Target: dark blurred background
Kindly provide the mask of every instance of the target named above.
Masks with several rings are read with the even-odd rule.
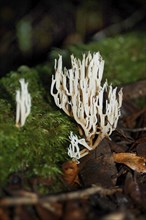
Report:
[[[125,1],[119,0],[64,0],[51,0],[53,1],[45,0],[27,0],[23,1],[13,0],[6,0],[4,1],[0,1],[0,75],[2,76],[11,70],[15,69],[20,65],[27,65],[32,66],[44,62],[48,59],[50,50],[55,47],[64,48],[69,45],[89,42],[93,40],[95,41],[99,41],[106,37],[132,31],[146,31],[146,0],[129,0]]]

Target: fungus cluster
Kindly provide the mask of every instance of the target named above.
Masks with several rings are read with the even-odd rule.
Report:
[[[27,84],[23,78],[19,80],[21,88],[21,89],[16,91],[16,127],[20,127],[24,126],[26,119],[30,113],[31,109],[31,97],[28,91],[28,82]]]
[[[71,143],[69,147],[68,152],[69,156],[76,159],[79,159],[87,154],[91,150],[95,149],[99,144],[104,137],[109,137],[114,130],[116,129],[118,120],[120,115],[120,110],[122,103],[122,89],[117,93],[117,87],[113,89],[112,85],[108,85],[107,80],[102,86],[101,82],[103,77],[104,61],[101,56],[99,52],[93,54],[93,55],[89,52],[86,56],[84,53],[82,60],[78,59],[71,54],[71,69],[63,68],[62,60],[62,56],[59,56],[59,60],[55,60],[55,74],[52,76],[51,93],[57,106],[63,110],[67,115],[73,117],[79,126],[79,129],[81,138],[79,138],[71,132],[70,137]]]

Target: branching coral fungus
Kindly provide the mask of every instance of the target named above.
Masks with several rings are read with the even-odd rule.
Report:
[[[59,56],[59,60],[55,60],[55,75],[52,76],[51,93],[54,98],[56,105],[64,111],[68,115],[74,118],[80,128],[80,135],[85,137],[84,142],[87,142],[83,144],[78,140],[79,144],[85,148],[77,153],[73,152],[77,147],[72,146],[78,143],[73,141],[76,137],[72,133],[70,137],[72,149],[70,145],[69,151],[71,157],[77,157],[76,160],[84,156],[91,150],[95,149],[103,138],[107,136],[111,135],[112,131],[116,129],[117,124],[120,114],[120,108],[122,104],[122,90],[119,91],[117,97],[117,88],[113,89],[111,85],[109,87],[106,81],[102,87],[101,82],[103,76],[104,62],[99,52],[93,54],[93,55],[89,52],[87,56],[84,53],[82,61],[76,58],[72,55],[71,58],[71,69],[67,70],[68,69],[62,67],[62,56]]]
[[[28,91],[28,84],[27,82],[26,84],[24,79],[20,79],[19,81],[21,86],[21,90],[17,90],[16,93],[16,105],[17,103],[16,108],[16,127],[20,127],[24,126],[26,119],[30,113],[31,109],[31,97]]]

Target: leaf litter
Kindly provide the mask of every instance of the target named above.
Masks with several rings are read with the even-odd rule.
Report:
[[[111,136],[111,140],[104,138],[97,148],[88,155],[81,159],[80,163],[78,164],[74,161],[66,161],[62,166],[62,174],[57,181],[61,181],[64,187],[62,191],[58,193],[50,193],[45,195],[41,195],[38,190],[37,186],[42,185],[48,187],[54,185],[56,180],[50,179],[49,177],[45,179],[38,177],[28,180],[19,173],[12,174],[9,178],[7,187],[1,189],[0,208],[0,220],[20,219],[21,220],[26,219],[30,220],[38,219],[43,220],[48,219],[59,220],[63,219],[68,220],[76,219],[83,220],[89,219],[110,220],[116,219],[117,220],[144,220],[146,217],[146,107],[141,108],[134,104],[137,98],[146,96],[146,94],[143,89],[143,93],[138,96],[137,94],[132,96],[131,94],[129,100],[125,94],[123,103],[122,114],[117,129]],[[130,95],[131,86],[133,85],[126,85],[126,93]],[[135,88],[140,88],[141,81],[134,84]],[[136,97],[136,99],[131,99]]]

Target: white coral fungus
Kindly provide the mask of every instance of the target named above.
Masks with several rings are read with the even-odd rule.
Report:
[[[16,127],[20,127],[24,126],[26,119],[30,113],[31,109],[31,97],[28,91],[28,83],[25,83],[25,81],[23,78],[19,80],[21,88],[21,90],[17,90],[16,93]]]
[[[120,110],[122,103],[122,90],[119,91],[117,97],[117,88],[112,88],[112,85],[108,86],[108,82],[105,82],[102,87],[101,82],[103,76],[104,62],[99,52],[93,54],[93,55],[89,52],[87,56],[84,53],[82,60],[75,58],[72,54],[71,59],[71,68],[68,70],[62,67],[62,56],[59,56],[59,60],[55,60],[55,75],[52,76],[51,93],[54,98],[56,105],[64,111],[68,115],[73,117],[80,127],[81,133],[84,135],[87,146],[93,149],[97,146],[104,137],[111,135],[112,131],[116,129],[117,124],[120,114]],[[90,149],[83,145],[89,151]],[[72,135],[71,141],[74,137]]]
[[[69,146],[68,150],[68,154],[69,156],[77,161],[79,160],[77,159],[79,159],[84,155],[81,155],[79,146],[83,146],[89,150],[93,150],[91,149],[93,148],[89,147],[84,138],[80,139],[76,136],[78,135],[74,135],[73,132],[70,132],[70,136],[69,137],[71,144]]]

